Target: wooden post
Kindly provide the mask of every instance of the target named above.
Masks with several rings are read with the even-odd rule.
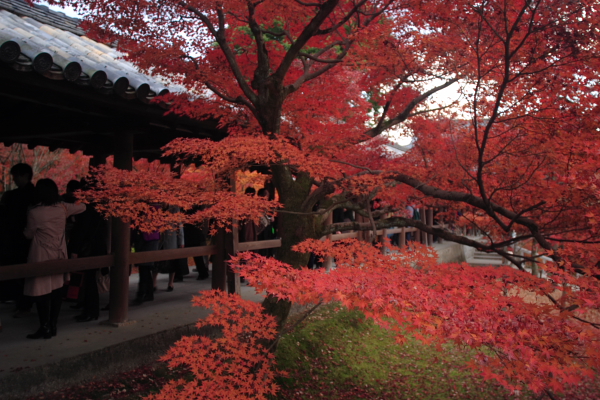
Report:
[[[109,219],[106,229],[105,234],[105,242],[107,254],[112,254],[112,234],[113,230],[112,225],[112,219]],[[98,153],[93,155],[93,156],[89,161],[89,167],[98,167],[106,163],[107,154]]]
[[[89,166],[92,167],[97,167],[101,165],[106,164],[106,160],[107,156],[106,154],[94,154],[92,158],[89,161]]]
[[[331,256],[327,256],[329,257],[326,257],[323,263],[323,267],[327,270],[325,271],[330,271],[333,265],[333,259]],[[329,227],[333,222],[333,212],[330,212],[327,218],[327,222],[326,223]],[[331,240],[332,239],[332,235],[331,233],[327,235],[327,239]]]
[[[434,215],[434,209],[432,208],[428,208],[427,211],[427,224],[429,227],[433,227],[434,223],[433,221]],[[431,247],[433,244],[433,234],[428,234],[428,243]]]
[[[234,253],[234,245],[233,232],[225,232],[224,239],[224,263],[223,265],[225,269],[227,284],[227,292],[231,294],[236,293],[241,295],[241,284],[239,274],[235,274],[229,266],[228,262]]]
[[[533,261],[531,262],[532,270],[532,274],[537,277],[541,277],[541,272],[537,262]],[[537,255],[537,242],[532,242],[532,249],[531,256],[533,260],[535,260]]]
[[[113,218],[112,221],[112,249],[114,253],[114,265],[111,269],[110,274],[110,281],[111,281],[109,298],[110,304],[109,317],[108,324],[119,325],[127,321],[129,296],[129,282],[130,264],[129,259],[131,251],[130,234],[130,226],[129,221]],[[119,169],[128,170],[132,170],[133,146],[133,134],[129,132],[125,133],[120,132],[115,135],[114,166]]]
[[[212,263],[212,289],[226,291],[227,289],[227,272],[225,264],[225,255],[226,251],[225,246],[225,230],[222,228],[217,231],[217,235],[213,238],[215,246],[217,247],[217,251],[213,258]]]
[[[406,227],[401,227],[402,230],[400,234],[399,246],[401,249],[405,247],[406,245]]]
[[[422,223],[425,224],[426,224],[426,211],[425,207],[422,207],[420,210],[420,218]],[[420,234],[420,242],[425,245],[427,245],[427,234],[424,232],[419,230]]]
[[[228,234],[225,236],[226,240],[226,248],[230,250],[229,255],[237,255],[239,247],[239,225],[237,220],[232,220],[232,226],[231,239]],[[241,296],[241,279],[239,273],[233,273],[228,266],[228,292],[237,294]],[[235,193],[237,189],[236,188],[236,172],[234,171],[230,178],[230,190]],[[231,240],[231,244],[229,244],[229,240]]]
[[[370,229],[368,230],[362,231],[363,233],[363,241],[367,242],[372,243],[372,235],[375,233]],[[370,227],[370,221],[368,217],[364,217],[363,215],[362,220],[362,222],[365,222],[369,224]]]
[[[382,234],[380,238],[381,248],[381,253],[385,255],[386,253],[386,249],[388,248],[387,237],[387,229],[382,229]]]

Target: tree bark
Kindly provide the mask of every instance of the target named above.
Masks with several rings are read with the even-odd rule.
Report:
[[[298,269],[307,267],[310,254],[292,251],[293,246],[309,238],[318,238],[322,236],[322,221],[320,216],[279,213],[279,234],[282,240],[281,247],[275,252],[275,258]],[[303,202],[311,192],[312,182],[309,176],[301,174],[293,175],[287,166],[272,166],[273,180],[282,204],[285,211],[302,212],[311,211],[303,209]],[[272,296],[268,296],[263,303],[266,312],[276,317],[280,330],[285,323],[291,308],[291,302],[280,300]]]

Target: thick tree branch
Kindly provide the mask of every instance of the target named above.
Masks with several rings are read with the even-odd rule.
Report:
[[[401,113],[383,123],[379,122],[377,126],[365,132],[366,135],[370,137],[375,137],[379,135],[384,131],[404,121],[408,118],[415,107],[435,93],[451,85],[459,80],[459,78],[454,78],[441,85],[431,89],[414,98],[405,108]]]
[[[328,0],[319,5],[319,10],[313,19],[306,26],[297,39],[293,43],[285,55],[280,65],[272,76],[275,81],[282,83],[287,73],[293,62],[298,56],[302,49],[306,44],[316,33],[321,25],[337,6],[340,0]]]
[[[261,82],[268,77],[270,70],[269,56],[263,37],[263,31],[257,22],[254,17],[255,11],[255,7],[251,1],[247,1],[249,14],[248,19],[248,23],[256,43],[258,65],[257,66],[254,73],[254,77],[251,83],[252,88],[257,89],[262,88]]]
[[[319,58],[307,53],[302,52],[301,51],[300,56],[310,59],[319,63],[321,63],[330,64],[328,63],[335,64],[339,63],[343,60],[341,58],[329,59],[325,59]]]
[[[382,229],[396,227],[412,227],[417,228],[423,232],[430,233],[443,239],[475,248],[480,251],[495,252],[511,260],[515,260],[515,265],[521,263],[513,257],[513,255],[504,251],[498,245],[488,245],[466,237],[458,235],[446,230],[430,226],[418,220],[401,217],[394,217],[386,219],[374,221],[359,222],[355,221],[331,224],[324,229],[324,234],[332,234],[338,231],[346,231],[350,230],[363,231],[372,231],[375,225],[375,229]]]
[[[219,28],[217,29],[206,15],[196,8],[184,1],[181,1],[177,4],[199,18],[200,20],[213,36],[221,48],[239,86],[244,94],[252,103],[256,103],[257,97],[247,82],[236,59],[235,55],[228,43],[225,34],[226,26],[225,19],[222,9],[217,9],[216,11],[219,22]]]
[[[431,197],[439,199],[465,203],[487,212],[488,209],[514,222],[527,228],[532,234],[538,243],[548,250],[552,249],[552,246],[540,232],[539,226],[532,220],[516,213],[492,202],[486,203],[483,199],[472,194],[440,189],[426,184],[416,179],[404,174],[393,174],[391,178],[414,188],[424,194]]]
[[[239,104],[243,105],[247,107],[254,113],[256,110],[254,106],[246,99],[241,96],[239,96],[236,98],[229,96],[222,92],[217,88],[209,82],[204,82],[205,86],[222,99],[235,104]]]
[[[332,183],[327,180],[324,180],[321,185],[310,194],[303,202],[301,208],[303,210],[308,210],[312,209],[313,205],[323,199],[327,196],[335,192],[336,188]]]
[[[348,22],[352,16],[358,12],[359,8],[363,6],[368,0],[361,0],[347,13],[345,17],[341,19],[338,23],[326,29],[320,29],[315,33],[318,35],[326,35],[336,31],[338,29]],[[381,13],[384,9],[386,8],[382,8]]]
[[[346,55],[350,47],[353,42],[351,41],[346,44],[345,47],[334,61],[336,62],[329,62],[323,67],[312,72],[310,72],[310,69],[305,69],[305,73],[292,84],[287,87],[286,88],[287,93],[291,93],[299,89],[302,84],[306,82],[316,78],[321,75],[325,73],[337,65],[338,62],[341,62]]]

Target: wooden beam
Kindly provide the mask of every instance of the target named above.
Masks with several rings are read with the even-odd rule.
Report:
[[[353,238],[360,240],[360,231],[356,231],[352,232],[342,233],[336,234],[332,234],[331,236],[331,240],[337,240]]]
[[[130,263],[135,264],[178,259],[191,257],[206,256],[217,254],[217,245],[211,245],[209,246],[204,246],[190,247],[177,249],[161,250],[140,252],[132,253],[130,257]]]
[[[264,249],[281,247],[281,239],[273,239],[269,240],[264,240],[260,241],[246,242],[238,243],[238,251],[250,251]]]
[[[100,268],[109,267],[113,265],[114,259],[113,255],[100,256],[84,258],[70,259],[52,260],[41,262],[0,266],[0,281],[5,280],[44,276],[76,271]]]

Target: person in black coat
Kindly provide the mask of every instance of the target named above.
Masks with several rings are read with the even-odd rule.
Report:
[[[10,171],[13,181],[18,188],[4,193],[0,201],[0,265],[9,265],[26,263],[30,244],[30,240],[25,237],[23,232],[27,222],[27,209],[35,203],[35,188],[32,182],[33,170],[28,164],[20,163],[13,166]],[[33,299],[23,295],[24,279],[18,279],[0,282],[1,301],[16,300],[16,308],[14,316],[17,318],[30,310],[33,303]]]
[[[68,246],[69,253],[71,258],[77,258],[99,256],[108,254],[107,238],[108,226],[108,222],[95,210],[93,206],[89,205],[84,213],[77,216],[71,233],[71,239]],[[97,282],[97,274],[108,275],[108,268],[102,269],[89,269],[84,271],[83,286],[83,313],[75,317],[77,322],[86,322],[98,319],[100,310],[99,303],[99,294]]]

